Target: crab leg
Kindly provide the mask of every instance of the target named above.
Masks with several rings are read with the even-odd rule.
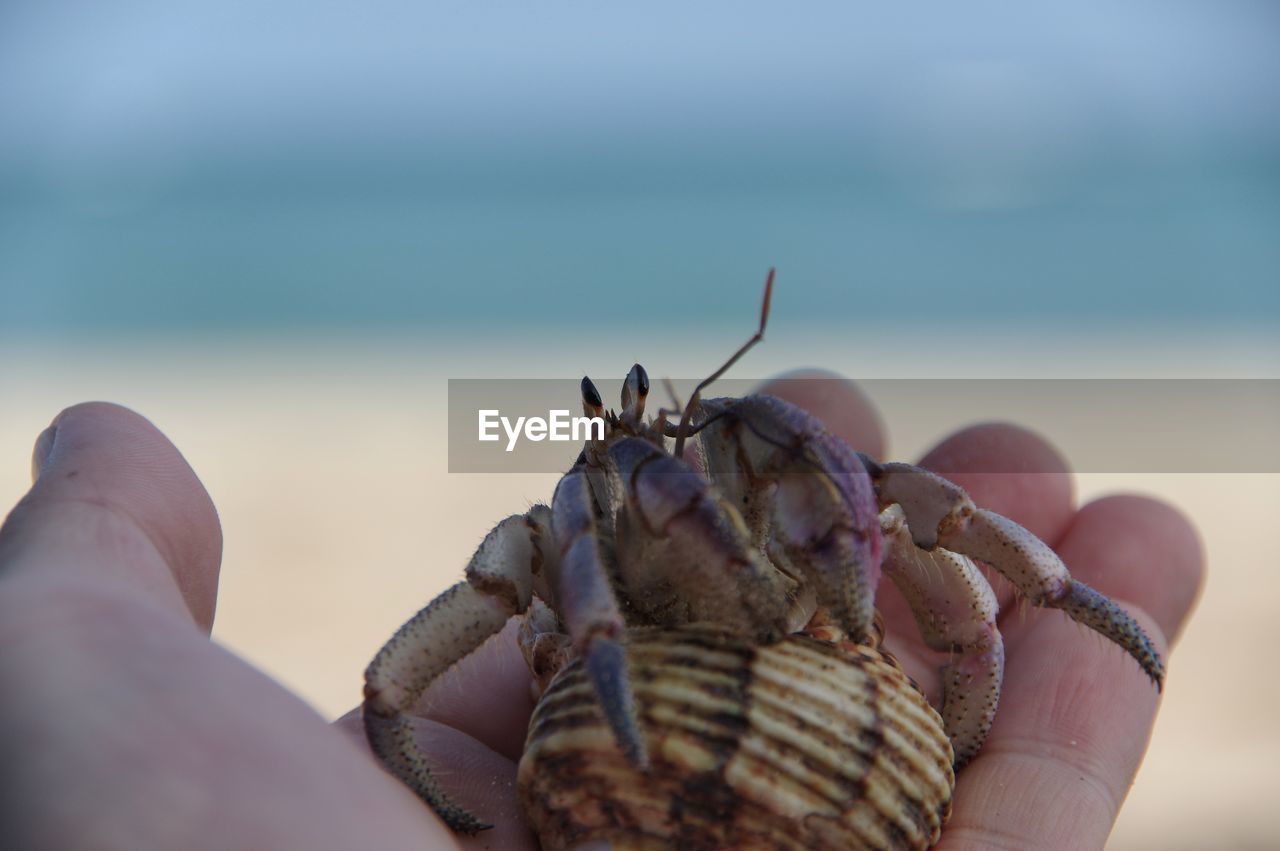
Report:
[[[415,615],[382,648],[366,670],[363,707],[367,738],[376,756],[456,831],[471,834],[488,827],[447,797],[437,783],[415,739],[408,713],[437,677],[499,631],[511,616],[525,611],[530,604],[535,576],[541,561],[539,544],[547,509],[539,505],[527,515],[514,515],[503,521],[488,534],[468,565],[465,581],[452,586]]]
[[[539,700],[556,674],[572,660],[573,656],[571,637],[563,633],[558,615],[538,597],[534,596],[528,611],[520,624],[519,643],[522,654],[533,676],[532,693],[535,702]]]
[[[1047,544],[1012,520],[975,506],[963,489],[933,473],[907,464],[889,463],[875,470],[877,489],[881,505],[900,504],[906,515],[915,545],[927,550],[941,547],[985,562],[1012,582],[1019,593],[1037,606],[1060,609],[1073,619],[1105,636],[1131,655],[1160,690],[1164,675],[1163,662],[1149,637],[1127,612],[1100,592],[1072,578],[1063,562]]]
[[[779,637],[787,627],[791,593],[796,583],[773,567],[752,544],[751,533],[736,508],[717,494],[710,484],[686,464],[645,440],[628,438],[613,445],[609,455],[622,483],[622,510],[618,515],[619,573],[632,605],[639,607],[645,621],[675,626],[698,621],[712,621],[732,625],[765,641]]]
[[[773,561],[816,587],[818,603],[827,607],[838,625],[859,641],[871,632],[874,614],[874,595],[879,576],[880,548],[875,497],[861,459],[808,414],[771,396],[753,396],[740,399],[704,400],[701,437],[708,475],[730,502],[744,507],[743,514]]]
[[[991,727],[1000,693],[1004,663],[1003,641],[995,623],[999,607],[993,590],[970,558],[939,548],[929,552],[914,545],[901,507],[895,505],[884,510],[879,516],[886,549],[881,569],[907,599],[926,645],[935,650],[953,652],[952,661],[942,669],[943,689],[942,718],[955,754],[956,767],[962,766],[979,751]]]
[[[622,639],[624,622],[611,586],[608,565],[611,555],[597,523],[596,504],[584,467],[575,467],[558,484],[553,501],[553,526],[558,558],[550,577],[557,596],[562,617],[576,650],[584,665],[606,719],[622,751],[635,766],[647,767],[648,758],[638,725],[636,704],[632,691]]]

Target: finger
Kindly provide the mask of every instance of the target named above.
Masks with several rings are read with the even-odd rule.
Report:
[[[856,383],[835,373],[822,370],[808,369],[785,374],[769,381],[759,388],[758,393],[776,396],[807,411],[819,419],[828,430],[845,441],[853,448],[878,460],[883,458],[886,445],[886,436],[882,420],[874,405]]]
[[[939,847],[941,851],[965,849],[1102,849],[1145,751],[1160,695],[1128,656],[1054,612],[1031,618],[1019,630],[1017,650],[1009,655],[1004,689],[991,733],[984,747],[959,776],[952,817]],[[1165,654],[1168,649],[1158,624],[1139,608],[1127,607]]]
[[[0,692],[0,729],[5,730],[0,786],[16,793],[0,801],[0,818],[24,847],[81,847],[106,835],[129,847],[321,847],[370,841],[379,847],[416,847],[444,826],[421,813],[411,795],[378,771],[302,702],[189,627],[193,620],[207,629],[212,619],[220,540],[216,516],[205,492],[177,451],[147,421],[118,406],[91,403],[66,410],[38,442],[37,482],[0,530]]]
[[[997,837],[1016,847],[1101,847],[1140,762],[1158,703],[1158,694],[1128,656],[1052,611],[1010,619],[1003,626],[1009,652],[1004,691],[988,743],[961,777],[949,847],[990,847]],[[1180,630],[1203,582],[1203,552],[1192,525],[1174,509],[1151,499],[1123,496],[1099,500],[1084,507],[1070,525],[1058,548],[1077,576],[1117,599],[1130,598],[1143,608],[1128,606],[1166,656],[1168,635]]]
[[[210,497],[177,449],[148,421],[125,408],[105,403],[87,403],[64,410],[36,442],[36,482],[0,528],[0,578],[36,571],[48,579],[112,583],[185,615],[207,632],[213,622],[222,536]]]
[[[1012,519],[1048,543],[1055,543],[1065,530],[1073,514],[1073,486],[1068,464],[1058,451],[1042,437],[1019,426],[1003,423],[986,423],[969,427],[950,435],[925,454],[918,464],[944,476],[967,491],[977,505]]]
[[[969,427],[950,435],[925,454],[917,464],[941,474],[967,490],[975,503],[1015,520],[1049,542],[1056,541],[1073,515],[1073,486],[1066,461],[1047,441],[1030,431],[1011,424],[991,423]],[[876,602],[886,623],[889,647],[932,699],[939,697],[940,683],[937,671],[946,658],[926,647],[905,599],[883,582]],[[1002,610],[1008,610],[1015,594],[1011,585],[992,571],[986,571]]]
[[[1074,513],[1074,487],[1068,464],[1058,451],[1042,437],[1020,426],[1004,423],[986,423],[968,427],[950,435],[925,454],[918,464],[940,474],[966,490],[976,505],[1012,519],[1051,545],[1057,542],[1069,524]],[[985,573],[994,588],[1001,612],[1009,611],[1015,598],[1013,586],[989,568]]]
[[[405,788],[383,773],[302,701],[189,627],[189,618],[103,584],[67,586],[20,577],[0,584],[0,746],[0,822],[12,847],[57,848],[111,847],[208,849],[219,848],[453,848],[451,835]]]
[[[817,417],[827,429],[857,450],[883,461],[887,440],[883,422],[873,403],[854,382],[827,371],[810,369],[787,374],[771,380],[760,388],[758,392],[775,396],[798,406]],[[898,594],[884,594],[885,581],[878,592],[876,604],[886,624],[888,648],[907,671],[921,686],[927,695],[935,698],[940,692],[937,655],[925,647],[906,603]]]
[[[1117,495],[1089,502],[1074,516],[1058,548],[1073,575],[1111,597],[1133,601],[1152,616],[1170,641],[1175,641],[1203,587],[1205,576],[1204,548],[1194,527],[1176,508],[1154,499],[1133,495]]]
[[[416,714],[460,731],[511,760],[518,760],[522,753],[529,720],[533,710],[532,677],[517,641],[521,618],[514,616],[498,634],[492,637],[472,654],[444,673],[419,700]]]
[[[532,676],[517,643],[521,617],[511,618],[501,631],[444,673],[426,690],[413,709],[411,714],[454,729],[510,760],[518,760],[522,753],[529,720],[533,710]],[[339,720],[346,726],[360,712],[357,708]]]

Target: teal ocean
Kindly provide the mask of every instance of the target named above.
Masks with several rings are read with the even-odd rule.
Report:
[[[673,315],[716,317],[728,299],[754,301],[765,269],[777,264],[789,291],[803,295],[789,312],[828,324],[894,323],[909,313],[926,321],[970,318],[1111,321],[1183,320],[1255,324],[1280,318],[1280,159],[1261,155],[1165,165],[1129,161],[1056,176],[1029,187],[959,187],[973,198],[929,194],[907,177],[859,167],[852,158],[819,160],[804,150],[781,151],[750,161],[665,162],[622,157],[615,161],[424,164],[405,159],[390,163],[266,163],[183,170],[133,181],[108,175],[83,185],[52,186],[9,173],[0,186],[0,331],[423,325],[496,322],[615,323]]]
[[[976,3],[960,8],[818,2],[802,13],[763,2],[603,6],[575,3],[279,3],[266,10],[244,0],[210,4],[87,3],[72,16],[46,4],[6,4],[0,12],[0,333],[438,328],[461,324],[633,325],[635,320],[713,323],[731,301],[754,301],[766,268],[777,265],[790,317],[854,332],[865,324],[976,322],[1274,326],[1280,313],[1280,54],[1274,5],[1235,0],[1216,4],[1083,1],[1061,10]]]

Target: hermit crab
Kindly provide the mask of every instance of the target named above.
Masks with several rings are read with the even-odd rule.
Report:
[[[487,825],[445,796],[405,714],[433,681],[518,615],[522,649],[540,691],[518,773],[521,803],[544,848],[559,850],[602,839],[616,848],[917,849],[936,843],[949,812],[955,772],[979,751],[995,716],[1005,664],[996,598],[976,559],[1000,573],[1031,604],[1058,609],[1123,648],[1160,689],[1164,666],[1149,637],[1122,608],[1072,576],[1052,549],[1014,521],[975,506],[963,489],[932,472],[903,463],[879,463],[849,447],[804,411],[770,395],[702,399],[703,390],[764,336],[774,275],[769,271],[758,331],[679,408],[644,418],[650,379],[637,363],[622,384],[620,412],[609,411],[591,380],[582,379],[582,409],[606,422],[560,481],[550,502],[501,521],[484,539],[461,580],[419,611],[384,646],[366,670],[364,717],[368,740],[378,757],[456,831],[473,834]],[[880,645],[875,593],[882,574],[902,592],[929,647],[949,653],[940,708],[935,709]]]

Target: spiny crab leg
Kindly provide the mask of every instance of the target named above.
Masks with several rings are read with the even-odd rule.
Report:
[[[701,442],[709,478],[733,505],[741,505],[746,521],[779,568],[801,577],[817,591],[817,603],[828,608],[835,622],[856,640],[863,640],[873,628],[874,592],[878,582],[881,547],[875,497],[860,457],[832,435],[814,417],[769,395],[707,400],[702,403]]]
[[[613,590],[607,565],[612,555],[602,538],[596,514],[596,503],[584,467],[576,467],[558,484],[553,501],[553,523],[558,559],[550,577],[558,599],[562,617],[576,650],[584,665],[606,719],[620,747],[629,760],[638,767],[647,767],[648,759],[639,727],[622,638],[626,629]]]
[[[607,721],[622,752],[636,767],[648,767],[648,758],[640,730],[622,637],[624,628],[610,579],[615,577],[630,594],[631,614],[648,623],[709,621],[734,624],[763,637],[778,637],[786,626],[792,582],[772,569],[750,546],[747,531],[735,509],[723,502],[705,480],[644,438],[625,438],[613,444],[599,460],[600,468],[577,468],[560,482],[553,505],[555,534],[559,551],[559,575],[555,584],[564,622],[593,685]],[[607,538],[596,514],[597,498],[605,495],[603,511],[616,518],[616,539]],[[720,594],[704,594],[708,587],[724,588]]]
[[[487,535],[467,567],[466,580],[449,588],[405,624],[378,653],[365,672],[364,711],[367,738],[376,756],[456,831],[471,834],[488,827],[448,798],[439,787],[414,737],[409,714],[423,693],[444,671],[480,646],[486,639],[500,631],[510,617],[528,609],[541,556],[537,542],[546,533],[547,507],[538,505],[527,515],[514,515],[501,522]]]
[[[608,455],[621,483],[622,504],[617,523],[619,543],[618,565],[621,582],[631,593],[632,603],[646,622],[674,625],[702,621],[732,624],[763,641],[775,640],[785,633],[794,582],[774,568],[751,544],[750,533],[736,508],[720,495],[705,479],[645,440],[631,439],[617,442]]]
[[[1132,656],[1160,690],[1163,683],[1164,665],[1149,637],[1127,612],[1100,592],[1072,578],[1063,562],[1045,542],[1010,519],[975,506],[963,489],[933,473],[908,464],[888,463],[872,469],[881,506],[899,503],[906,515],[915,545],[927,550],[940,547],[983,561],[1010,580],[1021,595],[1037,606],[1061,609],[1073,619],[1105,636]]]
[[[908,601],[926,646],[939,651],[952,651],[952,660],[944,667],[942,713],[945,730],[952,743],[957,768],[968,762],[980,749],[990,729],[996,710],[1003,677],[1004,659],[1003,641],[996,624],[998,605],[995,594],[975,564],[965,556],[939,548],[927,552],[914,544],[901,507],[894,504],[879,514],[885,546],[882,570]]]

